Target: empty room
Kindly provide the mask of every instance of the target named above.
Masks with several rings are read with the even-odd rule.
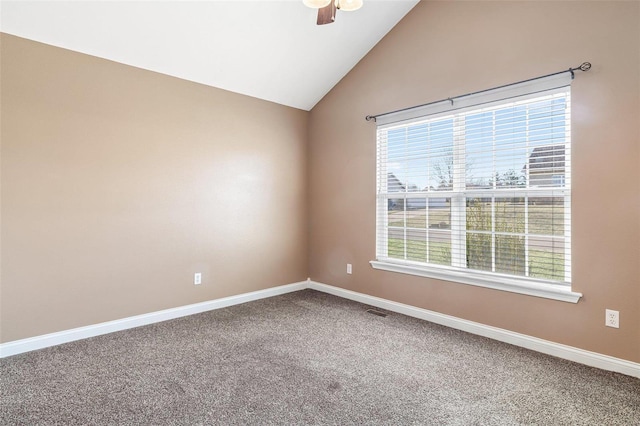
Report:
[[[0,425],[99,424],[231,424],[636,425],[640,423],[640,1],[460,1],[376,0],[202,1],[0,1]]]

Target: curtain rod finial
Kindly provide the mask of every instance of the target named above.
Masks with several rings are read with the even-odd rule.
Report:
[[[376,118],[375,116],[367,115],[365,118],[366,121],[372,121],[376,122]]]

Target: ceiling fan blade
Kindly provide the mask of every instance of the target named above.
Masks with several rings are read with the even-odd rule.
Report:
[[[336,6],[334,1],[332,0],[329,5],[319,9],[318,8],[317,25],[321,25],[333,23],[335,21],[336,11]]]

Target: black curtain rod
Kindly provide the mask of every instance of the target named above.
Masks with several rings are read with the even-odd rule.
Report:
[[[528,82],[569,72],[571,73],[571,79],[575,78],[574,71],[588,71],[591,67],[591,63],[585,62],[578,67],[553,73],[546,75],[525,80],[513,83],[482,90],[444,99],[415,106],[400,109],[375,115],[367,115],[365,118],[366,121],[376,121],[377,117],[400,112],[406,111],[411,109],[418,108],[442,102],[449,101],[453,104],[454,99],[457,99],[490,91]]]

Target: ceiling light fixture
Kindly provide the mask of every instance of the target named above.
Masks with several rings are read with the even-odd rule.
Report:
[[[337,10],[348,11],[354,11],[360,9],[363,5],[363,0],[303,0],[303,3],[310,8],[318,9],[317,25],[322,25],[331,23],[335,21],[336,12]]]
[[[363,5],[363,0],[336,0],[335,2],[338,9],[344,11],[354,11],[360,9]]]

